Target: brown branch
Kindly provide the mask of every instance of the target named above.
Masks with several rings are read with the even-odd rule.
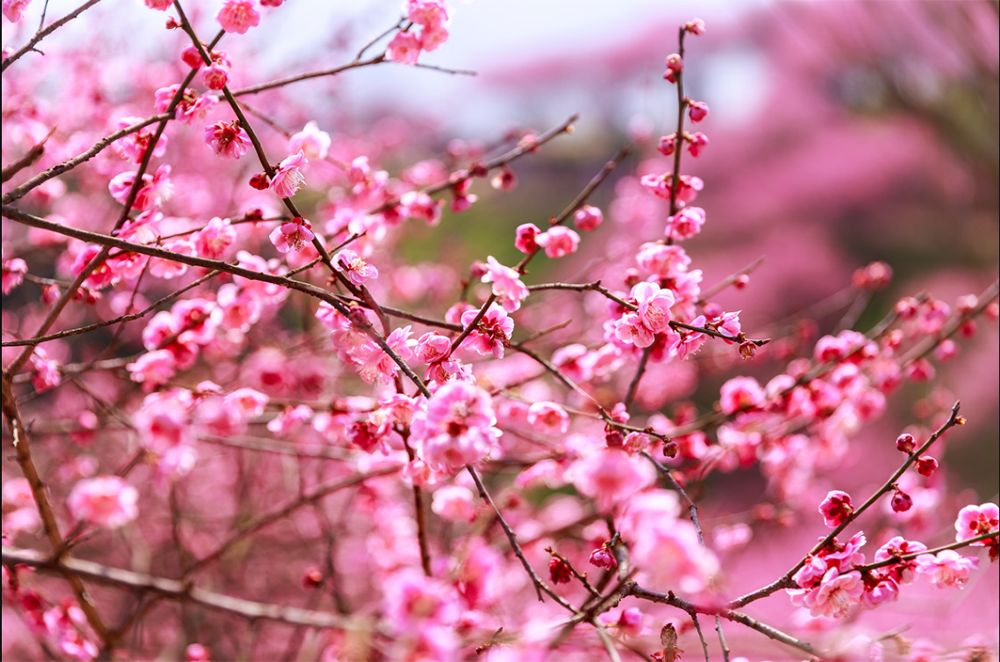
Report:
[[[884,495],[893,489],[899,479],[911,465],[933,445],[946,431],[955,426],[964,425],[965,419],[959,415],[960,403],[955,402],[948,418],[916,451],[909,455],[899,468],[860,506],[854,510],[826,536],[813,546],[807,554],[783,575],[772,583],[744,595],[730,602],[729,607],[738,608],[762,598],[766,597],[783,588],[794,588],[795,584],[792,577],[808,562],[809,558],[828,546],[832,541]]]
[[[0,72],[4,71],[14,62],[30,51],[35,50],[37,45],[46,37],[90,8],[100,2],[100,0],[89,0],[62,18],[55,21],[46,28],[40,29],[28,43],[20,49],[12,54],[0,64]]]
[[[738,623],[755,630],[774,640],[804,652],[814,658],[821,658],[820,653],[810,644],[748,615],[731,609],[710,607],[696,605],[676,596],[672,591],[665,594],[647,590],[633,583],[629,588],[628,594],[646,600],[679,608],[693,617],[697,614],[719,615],[727,620]]]
[[[17,462],[30,487],[35,505],[38,512],[51,548],[56,553],[63,548],[64,542],[55,513],[48,499],[44,483],[38,472],[31,454],[30,441],[21,418],[13,391],[10,372],[4,371],[2,375],[2,410],[12,437],[12,444],[15,450]],[[71,570],[64,570],[61,574],[65,577],[86,617],[89,624],[102,641],[107,641],[108,631],[97,611],[95,606],[79,576]]]
[[[218,593],[194,586],[185,582],[111,567],[90,561],[70,557],[54,560],[32,550],[3,546],[2,551],[2,562],[9,567],[24,566],[34,567],[43,572],[70,573],[100,583],[138,591],[151,592],[166,598],[197,604],[210,609],[230,613],[252,621],[263,620],[319,628],[349,628],[349,621],[340,615],[248,600]]]
[[[543,600],[542,594],[544,593],[554,600],[559,605],[575,613],[575,608],[559,595],[540,578],[525,556],[517,540],[516,534],[507,522],[483,483],[481,478],[475,468],[470,465],[465,468],[472,478],[482,499],[488,503],[505,534],[515,555],[518,559],[534,585],[539,602]]]

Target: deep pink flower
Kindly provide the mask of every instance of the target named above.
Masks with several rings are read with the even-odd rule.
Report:
[[[707,104],[703,102],[691,100],[688,104],[688,114],[692,122],[697,123],[702,121],[709,115],[709,108]]]
[[[492,355],[496,358],[503,358],[506,347],[509,343],[514,327],[514,321],[510,318],[505,309],[496,303],[492,303],[478,323],[462,343],[462,347],[467,347],[482,355]],[[461,321],[462,325],[467,327],[478,314],[478,310],[467,310],[462,316]]]
[[[823,517],[826,525],[831,528],[835,528],[843,523],[854,511],[850,495],[845,492],[837,490],[833,490],[828,493],[819,506],[818,510]]]
[[[218,155],[238,159],[244,155],[251,147],[251,140],[237,120],[229,122],[219,122],[205,126],[205,141]]]
[[[5,295],[21,284],[25,275],[29,271],[26,263],[22,258],[3,259],[2,268],[2,293]]]
[[[600,208],[590,205],[582,205],[574,214],[574,224],[582,231],[593,231],[603,223],[603,214]]]
[[[723,413],[732,414],[737,412],[761,407],[765,401],[765,392],[756,379],[749,377],[737,377],[727,381],[722,387],[720,393],[720,406]]]
[[[528,254],[532,253],[539,248],[536,240],[541,231],[537,226],[531,223],[526,223],[518,226],[516,230],[515,247],[523,253]]]
[[[1000,528],[1000,509],[997,504],[989,503],[978,505],[967,505],[961,509],[955,522],[956,542],[970,539],[980,535],[995,532]],[[986,546],[989,541],[981,541],[973,544],[979,546]]]

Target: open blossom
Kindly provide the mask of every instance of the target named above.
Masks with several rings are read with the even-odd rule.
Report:
[[[916,557],[916,574],[928,578],[932,584],[940,588],[963,588],[968,581],[972,570],[977,566],[977,559],[963,556],[954,550],[943,550],[935,555],[927,554]]]
[[[475,496],[469,488],[457,485],[449,485],[437,489],[433,495],[431,508],[434,513],[446,520],[460,522],[470,522],[474,520],[477,510]]]
[[[765,392],[756,379],[749,377],[737,377],[727,381],[721,388],[720,397],[720,406],[723,413],[732,414],[742,410],[756,409],[764,404],[766,397]]]
[[[519,309],[523,300],[528,297],[529,291],[521,280],[517,271],[500,263],[492,256],[487,256],[486,271],[482,277],[482,282],[492,284],[492,292],[506,311],[513,312]]]
[[[138,514],[138,493],[136,489],[117,476],[102,476],[79,481],[74,487],[67,500],[67,506],[75,519],[106,528],[117,528],[135,519]]]
[[[593,499],[598,510],[608,512],[614,505],[627,499],[652,483],[654,476],[649,470],[649,465],[640,458],[633,458],[620,449],[608,448],[591,454],[575,462],[570,469],[568,475],[578,490],[584,495]]]
[[[961,509],[955,522],[956,541],[964,541],[985,534],[998,531],[1000,527],[1000,508],[994,503],[985,503],[978,506],[969,504]],[[987,541],[980,541],[974,545],[985,545]]]
[[[260,17],[252,0],[226,0],[217,15],[217,20],[224,31],[240,34],[245,34],[250,28],[259,25]]]
[[[479,354],[484,355],[492,355],[496,358],[503,358],[506,347],[509,343],[514,327],[514,321],[509,316],[504,308],[493,302],[474,328],[462,343],[462,347],[468,347]],[[472,309],[463,313],[461,320],[463,326],[468,327],[477,315],[479,311]]]
[[[645,348],[650,346],[654,341],[655,335],[636,313],[627,313],[613,323],[614,334],[617,339],[626,344],[630,344],[640,348]]]
[[[309,160],[321,160],[326,158],[332,140],[328,133],[319,129],[316,121],[308,121],[303,129],[289,137],[288,148],[290,153],[302,152]]]
[[[225,256],[229,248],[236,242],[236,231],[230,220],[217,217],[213,217],[204,227],[194,235],[194,246],[198,256],[214,259],[219,259]]]
[[[412,65],[417,63],[421,50],[421,43],[420,39],[414,32],[406,31],[400,31],[395,34],[386,47],[386,58],[394,62]]]
[[[229,122],[219,122],[205,126],[205,141],[218,155],[236,159],[240,158],[251,148],[251,142],[248,136],[237,120]]]
[[[500,433],[495,427],[496,419],[489,394],[477,386],[458,381],[454,381],[441,386],[427,402],[426,408],[415,416],[413,424],[413,437],[419,441],[422,459],[434,469],[450,473],[455,472],[467,465],[474,464],[490,453]]]
[[[701,230],[705,222],[705,211],[699,207],[686,207],[674,215],[667,218],[667,225],[665,233],[667,237],[676,240],[683,240],[688,239],[698,234]]]
[[[564,434],[569,428],[569,416],[563,407],[553,402],[544,401],[532,403],[528,410],[527,420],[528,424],[543,432],[553,434]]]
[[[844,522],[854,511],[850,495],[843,491],[835,490],[829,492],[820,505],[818,509],[828,527],[835,528]]]
[[[633,286],[630,294],[638,306],[637,315],[644,326],[654,333],[660,333],[668,328],[671,317],[670,309],[675,303],[674,295],[670,290],[661,288],[657,284],[649,282],[641,282]]]
[[[305,178],[300,169],[307,163],[304,153],[300,151],[281,161],[275,171],[270,183],[270,187],[280,198],[290,198],[298,191],[305,182]]]
[[[300,250],[312,241],[315,236],[311,229],[311,224],[303,218],[296,218],[289,222],[283,223],[272,231],[269,236],[271,242],[279,252],[284,254]]]
[[[547,256],[554,259],[566,256],[576,251],[580,241],[579,235],[574,231],[568,228],[561,226],[554,226],[535,237],[535,242],[544,249]]]
[[[860,572],[849,572],[842,574],[835,568],[830,568],[824,575],[818,588],[814,589],[805,595],[803,602],[804,606],[808,607],[813,616],[823,616],[835,618],[844,618],[852,607],[859,604],[864,590],[864,582]]]
[[[358,286],[362,286],[368,281],[378,278],[379,272],[375,266],[369,263],[354,251],[349,249],[343,249],[336,254],[333,259],[334,264],[342,269],[348,280]]]
[[[448,37],[448,26],[450,19],[445,2],[441,0],[408,0],[407,7],[407,18],[421,28],[420,38],[422,50],[432,51],[439,47]]]

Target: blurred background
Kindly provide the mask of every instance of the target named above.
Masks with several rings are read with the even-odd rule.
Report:
[[[793,337],[806,326],[812,337],[845,324],[868,330],[903,296],[929,291],[952,306],[959,295],[982,292],[997,277],[1000,218],[1000,116],[998,3],[988,0],[829,0],[814,2],[616,0],[612,2],[486,0],[453,3],[451,39],[422,62],[477,72],[473,77],[394,65],[365,69],[258,96],[251,101],[280,125],[297,129],[309,118],[334,135],[338,156],[353,157],[360,145],[394,175],[423,158],[459,159],[490,150],[526,126],[542,131],[579,112],[576,131],[515,164],[518,187],[502,194],[480,184],[478,205],[432,229],[411,222],[391,250],[413,264],[446,258],[458,269],[491,253],[506,264],[514,261],[513,227],[556,214],[622,145],[633,144],[634,156],[593,197],[608,219],[571,259],[538,265],[529,281],[602,279],[618,288],[637,244],[661,234],[663,211],[638,190],[636,173],[665,170],[654,148],[659,135],[674,131],[675,91],[661,79],[664,56],[676,49],[676,25],[697,15],[707,21],[707,35],[690,39],[684,76],[689,96],[706,101],[713,111],[702,126],[712,142],[698,160],[685,157],[683,170],[707,182],[698,202],[709,214],[706,228],[685,246],[710,285],[762,257],[747,289],[718,297],[727,310],[742,309],[744,328],[756,336]],[[951,495],[921,536],[948,540],[953,513],[964,503],[997,501],[998,479],[998,341],[995,323],[982,322],[976,337],[960,340],[958,356],[938,366],[938,381],[906,385],[890,399],[889,414],[860,433],[844,480],[867,484],[897,462],[888,442],[908,423],[923,421],[934,408],[960,397],[970,424],[948,442],[944,465]],[[348,62],[365,42],[398,20],[397,1],[329,3],[290,1],[230,48],[233,62],[254,61],[254,70],[233,69],[237,86]],[[944,627],[955,644],[983,634],[994,645],[998,637],[996,569],[963,592],[906,602],[906,627]],[[805,347],[779,341],[749,366],[711,355],[651,376],[663,382],[663,402],[644,402],[648,411],[683,398],[708,407],[721,382],[739,370],[767,379]],[[52,48],[101,32],[103,47],[174,60],[176,51],[162,43],[163,13],[121,10],[122,0],[107,0],[52,40]],[[734,591],[785,570],[784,537],[755,541],[773,551],[773,564],[754,565],[741,578],[738,558],[730,573]],[[890,286],[869,296],[850,288],[853,271],[876,259],[886,262],[895,274]],[[759,476],[730,474],[734,502],[760,488]],[[900,625],[899,611],[885,609],[870,616],[890,629]],[[191,12],[206,27],[217,3],[205,3]],[[78,3],[52,0],[49,17],[60,16]],[[557,339],[566,344],[585,333],[578,321]],[[35,1],[24,24],[33,32],[42,3]],[[25,41],[4,23],[4,45]],[[788,612],[783,599],[762,611]],[[561,312],[553,297],[546,319]],[[122,72],[102,72],[113,82]],[[734,504],[717,503],[717,514]]]

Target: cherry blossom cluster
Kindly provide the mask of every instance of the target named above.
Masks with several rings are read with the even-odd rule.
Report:
[[[503,242],[469,259],[444,252],[432,262],[407,263],[406,243],[477,206],[499,205],[518,193],[517,165],[571,134],[575,116],[546,131],[516,130],[489,146],[471,141],[418,141],[421,132],[386,122],[361,133],[308,109],[292,91],[311,80],[392,62],[414,65],[448,39],[452,8],[440,0],[408,0],[398,21],[343,66],[253,83],[260,70],[244,48],[282,0],[222,0],[202,16],[182,1],[135,0],[139,10],[166,12],[164,55],[152,67],[129,61],[131,84],[111,101],[100,61],[52,54],[33,72],[28,52],[4,52],[3,414],[8,452],[3,471],[3,598],[24,627],[16,648],[79,660],[158,657],[194,661],[279,658],[431,660],[617,657],[627,649],[653,659],[679,659],[678,639],[713,660],[702,624],[714,618],[720,656],[756,654],[759,638],[815,658],[844,656],[837,636],[806,642],[825,623],[844,624],[907,596],[909,583],[961,590],[997,561],[1000,515],[996,503],[958,505],[949,489],[946,440],[965,419],[937,403],[884,449],[904,464],[864,502],[847,478],[864,426],[877,421],[904,383],[919,389],[998,315],[997,286],[953,301],[926,295],[898,299],[874,328],[756,332],[718,296],[746,290],[753,266],[708,283],[693,238],[715,231],[697,200],[706,183],[685,168],[708,148],[709,105],[690,96],[688,44],[707,30],[699,18],[683,23],[659,84],[677,95],[676,126],[656,140],[623,148],[580,188],[550,202],[553,213],[506,228]],[[753,553],[755,536],[823,524],[831,530],[810,549],[792,550],[786,573],[739,597],[733,559]],[[803,638],[740,610],[781,591],[791,599]],[[854,273],[852,291],[881,294],[893,283],[890,265],[875,261]],[[740,471],[758,478],[760,503],[727,493]],[[676,394],[675,382],[702,380],[708,407]],[[23,28],[27,0],[3,1],[4,19]],[[622,257],[605,256],[603,241],[613,234],[628,241]],[[51,92],[53,71],[78,81],[73,90]],[[710,362],[741,369],[715,382]],[[955,540],[937,541],[935,525],[954,526]],[[581,273],[586,276],[548,282],[540,273]],[[847,533],[871,509],[882,519]],[[184,602],[184,619],[155,603]],[[614,188],[608,205],[598,203],[606,184]],[[262,623],[279,634],[250,636]],[[250,643],[233,649],[233,631]],[[764,379],[765,360],[779,368]]]

